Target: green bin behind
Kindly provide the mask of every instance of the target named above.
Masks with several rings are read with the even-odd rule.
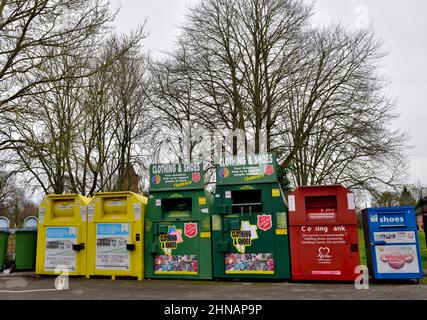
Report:
[[[2,271],[3,270],[5,265],[7,252],[8,244],[9,232],[6,230],[0,230],[0,271]]]
[[[37,229],[21,229],[16,231],[16,238],[15,261],[15,266],[16,270],[34,270],[35,268],[36,257],[37,237]]]

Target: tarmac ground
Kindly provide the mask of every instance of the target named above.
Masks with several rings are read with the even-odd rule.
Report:
[[[357,289],[353,283],[305,283],[283,282],[213,281],[151,280],[140,281],[129,279],[90,278],[92,279],[70,277],[68,283],[68,289],[57,290],[55,286],[56,277],[37,277],[30,273],[18,273],[0,277],[0,300],[97,300],[106,299],[119,300],[123,299],[130,300],[230,300],[365,300],[427,300],[427,285],[422,282],[419,284],[407,281],[394,283],[369,283],[369,289]]]

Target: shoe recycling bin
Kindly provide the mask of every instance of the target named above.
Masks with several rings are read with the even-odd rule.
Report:
[[[258,154],[226,157],[220,160],[216,167],[216,188],[212,220],[213,238],[213,261],[215,278],[250,278],[273,279],[290,279],[290,264],[287,222],[287,209],[284,196],[278,181],[276,156],[272,154]]]
[[[36,217],[29,216],[24,220],[23,229],[19,229],[15,231],[16,238],[15,253],[15,266],[16,270],[34,270],[36,262],[37,235],[38,221]]]
[[[345,187],[338,185],[332,186],[316,186],[298,187],[295,192],[288,196],[290,232],[292,270],[292,280],[354,281],[357,276],[355,269],[360,263],[358,243],[358,229],[354,198],[354,194]]]
[[[142,231],[143,233],[144,218],[147,201],[147,197],[131,192],[101,192],[95,194],[88,208],[88,235],[87,268],[87,277],[94,276],[110,276],[114,280],[116,276],[136,277],[139,281],[143,279],[144,266],[143,265],[143,251],[144,245]]]
[[[386,208],[373,208],[365,209],[362,213],[367,261],[370,274],[376,279],[421,279],[423,276],[423,272],[418,241],[417,227],[414,207],[388,207]]]
[[[5,217],[0,217],[0,270],[1,272],[4,268],[6,260],[8,246],[9,232],[10,223],[8,219]]]
[[[77,194],[67,194],[65,195],[48,195],[39,206],[39,212],[37,241],[36,274],[44,274],[48,275],[57,274],[62,274],[65,270],[70,275],[86,275],[86,252],[87,244],[86,240],[87,218],[87,207],[91,199]]]
[[[145,278],[192,279],[212,279],[211,227],[211,214],[213,195],[204,189],[203,163],[176,163],[174,164],[154,164],[150,166],[150,192],[146,217],[145,237],[146,241],[145,254]]]

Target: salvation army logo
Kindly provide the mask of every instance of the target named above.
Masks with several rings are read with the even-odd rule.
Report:
[[[185,223],[184,226],[184,234],[189,238],[194,238],[198,233],[197,223]]]
[[[274,169],[273,165],[265,165],[264,169],[264,173],[267,175],[272,175],[274,173]]]
[[[155,185],[159,184],[161,181],[161,177],[158,175],[156,175],[152,177],[152,183]]]
[[[258,215],[257,218],[257,225],[260,230],[265,231],[266,231],[272,228],[272,219],[271,215],[268,215],[264,214],[262,215]]]
[[[197,183],[198,182],[201,180],[201,176],[200,172],[193,172],[192,175],[192,181]]]
[[[219,173],[222,178],[227,178],[229,175],[229,169],[227,168],[221,168]]]

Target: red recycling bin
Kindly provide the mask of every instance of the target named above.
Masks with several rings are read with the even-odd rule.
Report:
[[[310,186],[300,187],[288,196],[291,256],[292,280],[352,281],[358,276],[354,269],[360,264],[358,242],[358,227],[353,193],[348,189],[340,185],[330,186]]]

